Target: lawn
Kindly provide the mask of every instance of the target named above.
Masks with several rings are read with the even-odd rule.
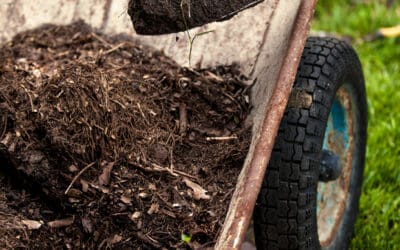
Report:
[[[369,123],[367,153],[362,196],[360,206],[360,210],[355,230],[355,236],[351,245],[351,249],[399,249],[400,245],[400,148],[398,144],[400,138],[400,38],[391,38],[370,42],[362,41],[362,37],[382,27],[400,24],[400,5],[399,1],[389,8],[385,6],[386,1],[378,0],[319,0],[312,28],[313,32],[320,31],[335,33],[339,36],[353,36],[353,45],[358,53],[362,63],[367,87]]]

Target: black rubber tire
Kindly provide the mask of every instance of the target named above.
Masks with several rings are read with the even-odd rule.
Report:
[[[307,41],[301,60],[293,89],[299,93],[306,92],[312,99],[310,106],[300,102],[297,106],[289,103],[287,107],[276,138],[275,144],[254,212],[254,226],[257,249],[320,249],[317,226],[317,214],[316,205],[320,160],[324,136],[330,109],[337,90],[345,83],[345,87],[351,90],[351,96],[354,125],[354,144],[351,182],[344,212],[339,228],[334,239],[326,249],[347,249],[351,239],[358,210],[358,206],[361,189],[365,155],[367,124],[367,110],[365,84],[360,63],[358,57],[350,45],[333,38],[315,38],[311,37]]]

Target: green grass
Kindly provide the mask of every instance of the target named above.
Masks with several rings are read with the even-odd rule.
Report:
[[[387,9],[383,0],[320,0],[317,9],[312,28],[315,31],[325,31],[353,37],[355,42],[354,46],[362,63],[367,86],[369,122],[367,153],[362,196],[360,204],[360,209],[355,230],[355,236],[351,245],[351,249],[400,249],[400,145],[400,79],[400,38],[393,38],[370,42],[359,41],[361,37],[382,27],[400,24],[400,6],[399,2],[389,9]]]

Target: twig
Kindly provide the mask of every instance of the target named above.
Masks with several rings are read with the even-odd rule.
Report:
[[[126,106],[120,102],[116,100],[112,99],[110,99],[110,101],[115,103],[119,105],[122,109],[126,110]]]
[[[103,73],[101,73],[101,84],[102,82],[101,86],[103,87],[104,92],[105,106],[106,112],[111,112],[110,108],[109,107],[109,96],[108,94],[109,90],[108,85],[108,81],[106,81],[106,80]]]
[[[105,55],[117,50],[125,45],[125,42],[123,42],[114,47],[104,52],[103,55]]]
[[[182,17],[184,24],[187,36],[188,36],[190,42],[192,40],[191,37],[188,26],[187,21],[185,17],[184,8],[183,10],[184,0],[181,0],[180,6],[181,10]]]
[[[173,150],[170,150],[169,154],[170,152],[170,169],[174,170],[172,169],[174,169],[173,158]],[[173,144],[173,148],[175,143],[175,141]]]
[[[159,164],[152,163],[151,166],[152,164],[152,169],[158,172],[166,172],[175,177],[178,177],[178,174],[173,171],[173,169],[169,168],[165,168],[158,165]]]
[[[208,33],[214,32],[214,30],[211,30],[203,32],[198,33],[193,36],[193,39],[189,31],[189,27],[187,21],[185,17],[185,13],[183,7],[185,0],[181,0],[180,4],[181,12],[182,17],[186,32],[189,42],[189,53],[188,57],[189,63],[189,67],[191,67],[191,58],[194,40],[199,36],[204,35]],[[190,10],[190,2],[189,0],[188,14],[189,18],[191,17]]]
[[[91,32],[91,35],[98,40],[104,44],[110,47],[111,49],[113,46],[113,45],[102,38],[98,36],[98,35],[93,32]]]
[[[7,124],[8,120],[7,113],[6,114],[4,117],[4,127],[1,135],[0,138],[1,139],[3,138],[7,131]]]
[[[189,55],[189,66],[191,66],[191,60],[193,45],[196,38],[200,36],[205,35],[209,33],[214,32],[214,30],[210,30],[208,31],[202,32],[195,34],[191,40],[190,39]]]
[[[158,164],[152,163],[153,170],[161,172],[166,172],[172,175],[173,176],[178,177],[179,175],[182,176],[189,177],[187,178],[197,179],[197,178],[193,176],[182,171],[170,168],[167,168],[159,166]]]
[[[32,112],[35,113],[38,111],[34,108],[32,97],[31,97],[27,88],[21,84],[20,85],[24,90],[28,96],[30,103]]]
[[[56,96],[57,100],[64,92],[64,90],[61,90]]]
[[[184,135],[186,133],[187,127],[187,111],[186,104],[182,102],[181,104],[180,102],[179,109],[180,118],[179,123],[179,131],[180,135]]]
[[[149,239],[149,237],[145,235],[140,232],[137,232],[136,235],[140,240],[146,243],[151,245],[153,247],[160,250],[161,246],[158,242],[153,239]]]
[[[69,191],[73,185],[76,181],[84,172],[95,164],[95,162],[93,162],[89,164],[80,171],[72,180],[70,184],[67,188],[65,192],[65,194],[68,194]]]
[[[206,137],[206,140],[209,141],[217,141],[232,140],[237,139],[239,138],[235,135],[231,136],[227,136],[215,137]]]
[[[137,103],[137,106],[142,116],[147,124],[148,126],[150,124],[145,115],[141,107],[140,103]]]
[[[155,163],[151,163],[151,167],[146,167],[137,162],[133,163],[131,162],[130,164],[139,168],[145,171],[150,172],[162,172],[167,173],[174,177],[184,176],[192,179],[197,180],[197,178],[196,177],[179,170],[177,170],[170,168],[162,167]]]

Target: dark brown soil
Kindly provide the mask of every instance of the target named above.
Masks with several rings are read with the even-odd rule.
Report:
[[[225,20],[230,18],[242,10],[249,8],[263,1],[263,0],[182,0],[129,0],[128,11],[134,27],[137,33],[142,34],[148,34],[152,35],[157,34],[173,33],[200,26],[212,22]]]
[[[123,37],[108,37],[94,32],[81,21],[68,26],[46,26],[20,34],[0,49],[0,157],[3,175],[0,179],[0,223],[7,226],[0,228],[0,247],[57,248],[104,248],[108,247],[140,249],[157,248],[193,248],[201,246],[212,246],[221,228],[235,184],[249,146],[250,129],[242,126],[249,111],[246,90],[241,82],[245,79],[236,66],[224,66],[197,71],[181,67],[160,52],[152,50]],[[181,240],[182,235],[192,235],[189,245]]]

